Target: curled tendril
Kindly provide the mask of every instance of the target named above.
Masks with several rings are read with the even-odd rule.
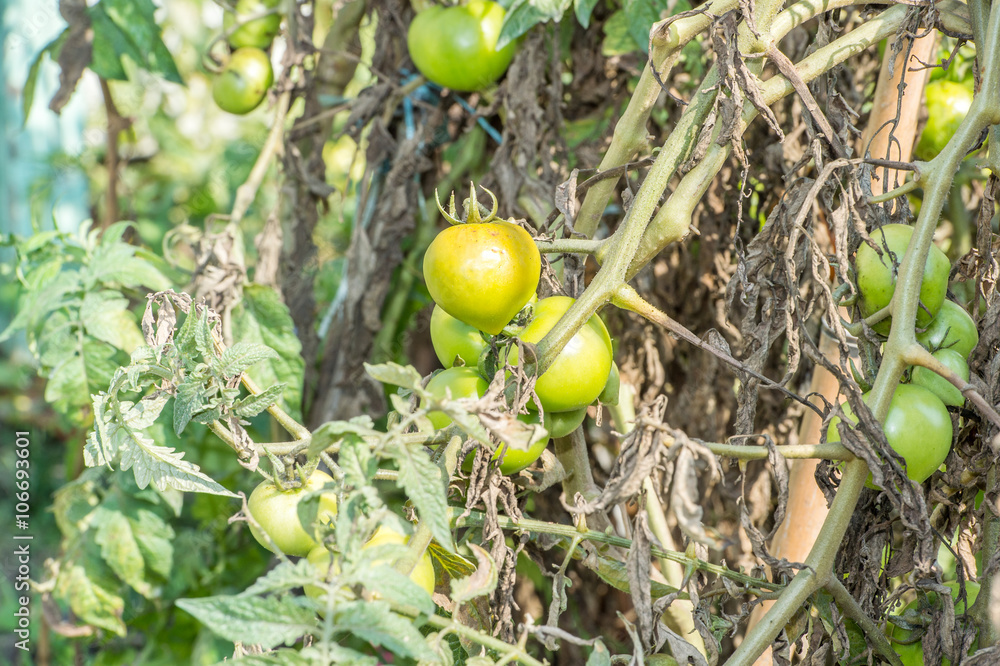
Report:
[[[484,187],[480,186],[492,198],[492,208],[484,218],[476,197],[475,184],[470,182],[470,196],[466,203],[467,212],[465,223],[486,223],[495,219],[498,211],[498,200],[493,192]],[[448,210],[446,211],[440,200],[439,193],[435,189],[435,196],[438,208],[442,215],[452,224],[460,224],[464,222],[459,219],[455,202],[455,193],[451,193]]]

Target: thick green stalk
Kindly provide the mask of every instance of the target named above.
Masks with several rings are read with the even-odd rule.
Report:
[[[616,125],[611,143],[599,167],[599,172],[623,166],[646,143],[647,127],[650,113],[661,93],[661,88],[653,69],[659,72],[660,81],[669,81],[669,73],[679,56],[681,48],[709,26],[713,16],[721,15],[738,6],[736,0],[715,0],[706,13],[677,20],[670,26],[664,43],[653,42],[653,50],[625,111]],[[574,224],[575,231],[591,238],[596,230],[607,203],[613,194],[617,183],[617,179],[608,179],[596,184],[588,190]]]
[[[868,406],[880,422],[884,422],[892,395],[906,365],[905,352],[915,339],[914,327],[924,266],[939,216],[962,158],[984,128],[1000,121],[1000,76],[993,65],[1000,42],[1000,2],[991,9],[987,43],[982,45],[985,60],[983,86],[966,118],[942,153],[922,170],[922,179],[926,184],[923,202],[908,249],[900,268],[892,304],[893,325]],[[749,666],[767,647],[811,593],[824,584],[832,572],[833,560],[840,546],[868,471],[866,462],[859,459],[847,464],[841,485],[819,537],[806,562],[811,568],[800,571],[761,622],[746,638],[728,662],[728,666]],[[906,9],[901,6],[885,11],[879,19],[892,12]],[[857,30],[863,30],[872,24],[867,24]]]
[[[849,525],[857,501],[869,472],[867,465],[863,460],[857,459],[846,464],[840,486],[828,516],[806,563],[808,567],[801,569],[760,622],[747,636],[727,662],[725,666],[751,666],[773,641],[795,613],[804,605],[812,594],[824,586],[832,575],[834,559]]]

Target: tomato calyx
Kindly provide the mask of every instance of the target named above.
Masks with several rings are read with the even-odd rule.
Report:
[[[498,205],[498,200],[494,193],[485,187],[479,186],[492,198],[492,208],[488,211],[477,201],[475,184],[470,182],[470,197],[463,202],[466,212],[466,218],[463,222],[459,217],[455,201],[455,192],[451,193],[448,210],[446,211],[440,200],[438,192],[435,188],[435,196],[438,208],[442,215],[452,224],[472,224],[487,223],[497,219]]]

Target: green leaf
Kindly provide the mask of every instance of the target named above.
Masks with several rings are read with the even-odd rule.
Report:
[[[102,418],[95,417],[95,428],[91,431],[84,453],[85,462],[89,466],[110,464],[116,452],[120,457],[122,472],[132,469],[138,488],[144,489],[151,484],[158,490],[163,491],[169,488],[186,492],[199,492],[232,497],[237,496],[200,471],[198,466],[182,459],[184,454],[175,452],[173,448],[158,445],[147,435],[141,431],[121,426],[106,409]],[[95,399],[95,410],[102,407]]]
[[[49,372],[44,395],[46,400],[62,410],[68,410],[72,407],[85,405],[89,402],[91,394],[108,386],[118,366],[114,359],[115,350],[106,343],[91,339],[84,342],[82,353],[76,353],[72,357]]]
[[[366,363],[364,365],[366,372],[373,378],[381,383],[393,385],[412,390],[418,390],[422,382],[422,378],[418,372],[411,366],[404,366],[391,362],[386,364],[373,365]]]
[[[598,555],[596,572],[600,578],[619,590],[629,593],[630,589],[626,567],[624,563]],[[656,599],[678,591],[676,588],[654,581],[650,581],[652,599]]]
[[[295,332],[294,324],[287,307],[275,290],[259,285],[245,285],[243,292],[243,298],[239,306],[234,309],[232,323],[234,339],[263,344],[275,351],[278,355],[256,365],[246,372],[259,386],[271,386],[282,383],[286,386],[280,406],[294,418],[301,417],[301,396],[298,387],[302,386],[304,371],[304,362],[301,352],[301,343]]]
[[[575,14],[580,25],[585,29],[589,27],[590,20],[593,10],[597,5],[599,0],[574,0],[574,4]]]
[[[323,645],[321,650],[314,647],[306,647],[301,650],[289,649],[281,649],[265,654],[255,655],[245,655],[241,657],[227,660],[224,666],[328,666],[332,664],[349,664],[353,666],[378,666],[381,662],[377,659],[354,650],[334,643]]]
[[[666,2],[661,0],[624,0],[624,11],[630,34],[643,53],[648,51],[649,35],[652,25],[660,20],[662,15],[668,8]]]
[[[599,640],[593,645],[593,649],[586,662],[586,666],[611,666],[611,657],[610,653],[603,643]]]
[[[200,410],[202,405],[202,393],[203,387],[199,381],[189,375],[177,386],[173,410],[173,427],[175,434],[179,436],[191,420],[195,412]]]
[[[387,648],[398,656],[439,661],[438,657],[429,647],[411,619],[391,613],[388,603],[381,601],[356,601],[338,605],[333,620],[337,630]]]
[[[497,40],[496,49],[501,49],[525,33],[537,24],[553,20],[559,20],[565,12],[572,5],[573,0],[527,0],[516,4],[505,15],[502,29]]]
[[[151,598],[153,589],[145,579],[145,570],[144,559],[133,533],[131,523],[121,511],[112,504],[100,507],[94,514],[94,524],[97,528],[95,542],[100,546],[103,559],[119,578],[145,597]]]
[[[183,453],[176,453],[173,448],[158,446],[150,438],[139,432],[129,432],[120,427],[117,431],[126,437],[126,444],[119,447],[121,451],[121,469],[125,471],[132,469],[139,489],[145,488],[151,483],[159,490],[171,488],[187,492],[200,492],[231,497],[237,496],[201,472],[196,464],[182,460]]]
[[[345,577],[348,584],[360,583],[366,588],[378,594],[380,599],[415,608],[425,614],[434,614],[435,606],[430,594],[407,576],[400,573],[387,564],[379,564],[377,560],[372,564],[356,570],[352,576]]]
[[[128,308],[130,302],[117,291],[106,290],[97,292],[89,292],[84,296],[80,309],[80,318],[88,334],[128,353],[145,342],[132,313]]]
[[[172,287],[172,283],[155,267],[147,261],[134,256],[137,248],[116,239],[97,245],[87,264],[86,278],[95,283],[111,286],[134,288],[144,287],[152,291],[162,291]],[[95,46],[95,56],[98,51]]]
[[[336,421],[324,423],[314,430],[307,453],[307,458],[313,459],[336,442],[347,439],[353,442],[359,441],[366,436],[377,436],[381,433],[375,432],[370,416],[355,417],[348,421]],[[368,481],[358,484],[355,479],[355,485],[364,485]]]
[[[130,508],[126,513],[132,528],[133,535],[143,556],[147,568],[159,575],[164,579],[169,579],[173,566],[173,541],[175,534],[173,528],[158,515],[150,510]]]
[[[56,582],[55,593],[57,597],[68,600],[71,609],[82,622],[108,631],[119,636],[125,636],[126,628],[121,618],[124,608],[124,600],[102,584],[92,579],[81,562],[74,560],[63,561]]]
[[[283,592],[315,582],[315,571],[313,565],[304,557],[294,563],[288,562],[282,562],[257,579],[251,586],[242,592],[240,596],[247,596],[260,595],[277,592]]]
[[[144,429],[152,426],[163,410],[170,397],[164,390],[145,397],[136,404],[130,406],[125,412],[124,421],[127,426],[134,429]]]
[[[350,487],[360,488],[370,485],[378,469],[377,461],[371,452],[370,446],[358,437],[347,437],[341,445],[338,462],[345,475],[345,484]]]
[[[628,20],[623,10],[618,10],[613,13],[604,24],[603,29],[605,35],[600,52],[606,57],[629,54],[640,50],[639,46],[635,41],[630,33]]]
[[[445,550],[432,541],[429,545],[428,551],[441,569],[445,571],[449,578],[457,578],[469,576],[475,572],[477,568],[475,563],[472,562],[456,552],[449,552]]]
[[[259,394],[249,396],[234,403],[232,409],[235,414],[242,418],[249,418],[257,415],[279,401],[286,384],[280,383],[269,387]]]
[[[43,59],[47,54],[54,59],[71,28],[67,27],[54,39],[50,42],[40,51],[31,65],[24,85],[22,91],[22,129],[26,126],[30,115],[37,82],[37,79]]]
[[[253,596],[216,596],[206,598],[177,600],[176,605],[190,614],[221,637],[234,642],[259,645],[267,650],[282,644],[291,646],[301,635],[315,631],[316,619],[312,610],[296,601],[294,597],[264,598]]]
[[[235,376],[259,362],[277,357],[276,352],[265,345],[244,341],[240,341],[223,351],[221,356],[216,363],[216,371],[228,378]]]
[[[398,482],[417,509],[420,519],[428,525],[434,537],[441,546],[450,552],[454,550],[448,519],[446,484],[440,468],[432,462],[423,447],[418,445],[408,446],[393,441],[386,448],[386,453],[396,460],[399,469]]]
[[[127,56],[137,65],[176,83],[183,83],[172,57],[161,38],[161,32],[154,19],[155,7],[150,0],[103,0],[89,9],[90,16],[94,32],[92,69],[104,78],[127,79],[126,73],[121,62],[121,56]]]
[[[97,494],[98,480],[101,474],[101,470],[87,469],[75,480],[68,483],[55,491],[53,499],[52,510],[60,532],[66,540],[72,540],[87,528],[86,520],[95,509],[99,501]]]

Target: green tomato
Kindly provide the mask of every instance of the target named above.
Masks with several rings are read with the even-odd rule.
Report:
[[[568,436],[582,424],[587,415],[587,406],[576,410],[561,412],[545,411],[543,426],[552,438],[560,438]],[[540,423],[537,411],[529,411],[528,413],[519,415],[518,419],[525,423],[536,424]]]
[[[252,517],[260,526],[261,530],[268,535],[280,551],[287,555],[304,556],[317,545],[314,532],[306,530],[300,522],[297,511],[298,504],[307,493],[321,489],[325,484],[334,482],[332,478],[324,472],[316,470],[310,476],[306,483],[297,489],[282,491],[269,481],[262,482],[252,492],[247,502],[248,509]],[[329,522],[337,515],[337,500],[333,493],[326,493],[320,496],[317,520],[321,522]],[[255,539],[264,547],[274,552],[264,536],[254,525],[250,523],[250,530]]]
[[[866,318],[889,305],[895,289],[898,266],[904,258],[913,230],[910,226],[891,223],[871,232],[871,238],[882,250],[881,258],[868,244],[863,243],[857,251],[855,266],[860,299],[861,315]],[[915,324],[920,328],[927,327],[941,308],[947,291],[950,264],[945,254],[933,244],[929,251],[924,270],[920,293],[920,301]],[[874,330],[882,335],[889,335],[891,317],[874,325]]]
[[[456,357],[461,358],[467,367],[477,367],[480,354],[489,346],[479,330],[451,316],[436,304],[431,315],[430,330],[432,345],[439,360],[445,368],[451,368],[454,364]]]
[[[601,394],[608,382],[612,367],[612,346],[610,336],[602,320],[595,313],[569,341],[546,372],[536,379],[535,390],[545,412],[565,412],[583,408],[595,401]],[[550,331],[575,301],[566,296],[553,296],[538,301],[534,308],[533,316],[518,336],[524,342],[537,343]],[[513,345],[507,352],[508,362],[514,365],[517,361],[517,349]]]
[[[488,388],[488,384],[478,373],[475,367],[453,367],[442,371],[433,376],[426,387],[429,392],[437,398],[443,399],[448,397],[449,393],[452,400],[467,398],[477,399],[482,397]],[[443,429],[451,425],[452,419],[444,412],[435,410],[428,413],[428,417],[435,429]]]
[[[888,624],[887,633],[893,648],[905,666],[924,666],[922,643],[918,640],[914,642],[913,631],[903,629],[893,624]],[[963,606],[958,602],[959,586],[954,582],[943,583],[951,590],[951,596],[954,600],[956,616],[965,614],[975,601],[980,591],[980,584],[969,580],[965,583],[967,600]],[[904,607],[903,612],[910,609],[918,609],[918,601],[912,601]],[[933,593],[928,593],[928,600],[934,604],[937,595]],[[968,654],[972,654],[976,649],[978,641],[974,641]],[[941,666],[950,666],[951,661],[945,658],[941,661]]]
[[[443,310],[460,321],[492,335],[497,335],[533,296],[539,281],[541,265],[540,254],[531,237],[523,228],[506,221],[458,224],[441,231],[428,247],[423,260],[423,273],[430,296]]]
[[[432,560],[429,553],[426,549],[409,574],[409,578],[429,594],[433,594],[435,587],[435,574]],[[362,551],[388,545],[403,546],[409,542],[409,537],[384,526],[380,526],[366,543],[362,547]],[[331,567],[332,555],[324,546],[320,545],[309,551],[307,559],[316,569],[319,575],[325,578]],[[313,585],[304,585],[304,591],[307,596],[314,599],[318,599],[324,596],[323,588]],[[392,565],[395,563],[380,559],[375,559],[372,564],[383,564]],[[379,594],[373,594],[373,598],[379,598]],[[332,566],[336,568],[335,562]]]
[[[491,459],[495,461],[500,460],[499,467],[500,474],[511,475],[519,472],[533,464],[541,455],[549,441],[549,437],[544,437],[526,449],[522,449],[511,446],[507,446],[505,451],[502,444],[498,445]],[[471,471],[474,457],[474,453],[470,453],[463,463],[463,469],[467,473]]]
[[[947,380],[933,371],[923,367],[915,367],[912,373],[911,384],[926,388],[940,398],[947,405],[959,407],[965,404],[965,398],[961,391]],[[931,354],[968,383],[970,375],[970,369],[964,357],[959,353],[950,349],[941,349]]]
[[[950,300],[946,300],[937,314],[924,331],[916,335],[917,341],[933,352],[939,349],[950,349],[957,352],[967,359],[978,343],[979,337],[975,322],[965,309],[960,305]]]
[[[280,0],[238,0],[234,12],[226,12],[224,19],[224,27],[227,32],[236,24],[241,25],[229,35],[228,42],[234,48],[252,47],[266,50],[270,46],[280,27],[281,17],[280,13],[274,13],[263,16],[267,11],[275,8],[280,4]],[[261,17],[253,19],[254,15]]]
[[[888,444],[906,461],[906,474],[912,480],[921,483],[931,476],[944,461],[951,447],[953,431],[951,418],[943,402],[935,395],[923,387],[909,384],[901,384],[896,387],[883,428]],[[840,418],[836,416],[830,423],[827,433],[828,442],[840,442],[840,434],[837,428]],[[853,423],[858,422],[845,402],[841,407]],[[870,394],[866,393],[862,397],[867,405]]]
[[[612,368],[607,382],[598,399],[600,403],[608,405],[618,405],[619,401],[620,387],[620,372],[616,363],[612,360]]]
[[[515,45],[510,43],[498,51],[496,46],[506,11],[498,3],[487,0],[471,0],[465,4],[449,7],[436,5],[418,14],[409,27],[407,38],[409,53],[418,70],[429,80],[443,87],[462,92],[471,92],[484,89],[499,79],[507,69],[515,53]]]
[[[927,99],[928,119],[914,152],[918,159],[927,161],[937,156],[951,139],[970,109],[973,99],[973,92],[970,86],[955,82],[942,80],[929,83],[925,90]]]
[[[235,50],[221,73],[217,75],[213,83],[213,98],[218,106],[225,111],[240,115],[248,113],[259,106],[273,82],[273,72],[270,60],[266,53],[258,48],[246,47]]]

